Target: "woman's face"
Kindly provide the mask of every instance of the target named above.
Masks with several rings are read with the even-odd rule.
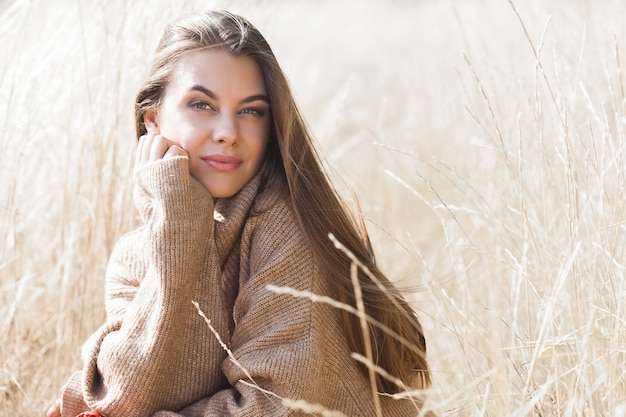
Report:
[[[261,70],[255,60],[245,56],[233,56],[222,50],[195,51],[185,55],[175,67],[157,111],[147,111],[144,117],[148,130],[156,129],[158,133],[177,144],[188,153],[190,174],[203,184],[214,198],[225,198],[236,194],[257,172],[262,164],[269,137],[271,119],[269,99]]]

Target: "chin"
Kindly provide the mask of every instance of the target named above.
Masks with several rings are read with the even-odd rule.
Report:
[[[239,190],[234,191],[232,190],[225,189],[218,187],[206,187],[205,185],[205,187],[209,193],[214,199],[223,198],[227,198],[231,197],[236,194]]]
[[[224,178],[207,178],[206,181],[201,181],[202,184],[209,193],[214,199],[223,198],[228,198],[233,196],[239,192],[245,185],[247,181],[243,182],[237,181],[229,181]]]

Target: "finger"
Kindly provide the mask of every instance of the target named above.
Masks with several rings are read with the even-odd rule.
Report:
[[[141,160],[143,152],[143,148],[145,143],[146,137],[146,135],[142,135],[139,139],[136,151],[135,166],[138,166],[141,162]]]
[[[188,156],[187,152],[179,146],[177,145],[173,145],[168,148],[168,149],[164,156],[164,158],[170,158],[178,156]]]
[[[148,133],[145,138],[142,150],[141,163],[145,163],[149,161],[150,161],[151,153],[151,149],[155,139],[156,135],[154,132],[148,132]]]
[[[152,139],[150,135],[144,135],[140,137],[140,138],[136,152],[135,164],[134,169],[136,171],[143,165],[147,162],[147,158],[149,157],[149,150]]]
[[[149,161],[155,161],[163,158],[165,154],[171,145],[167,139],[160,135],[156,135],[153,140],[150,148],[150,152]]]
[[[60,411],[60,405],[58,401],[50,407],[47,412],[47,417],[59,417],[61,416]]]

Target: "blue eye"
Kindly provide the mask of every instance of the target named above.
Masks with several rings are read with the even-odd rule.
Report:
[[[204,101],[195,101],[190,104],[190,107],[200,110],[213,110],[212,106],[208,103]]]
[[[250,115],[263,116],[264,114],[265,113],[261,110],[256,108],[245,108],[241,110],[240,113]]]

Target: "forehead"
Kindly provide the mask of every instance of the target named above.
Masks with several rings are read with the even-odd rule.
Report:
[[[186,90],[196,85],[200,85],[214,92],[217,96],[232,95],[245,97],[254,94],[266,94],[266,88],[264,78],[260,67],[255,60],[247,56],[234,56],[221,49],[215,49],[190,52],[183,56],[175,66],[167,90]]]

